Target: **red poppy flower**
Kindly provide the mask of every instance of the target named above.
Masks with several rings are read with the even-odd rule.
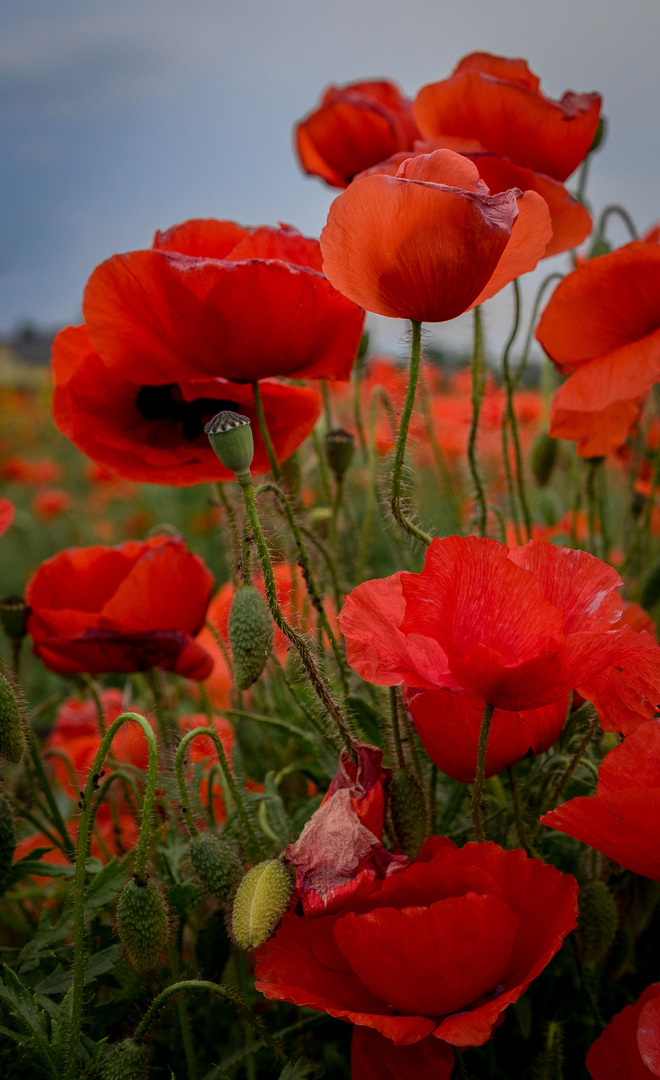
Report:
[[[115,255],[95,269],[86,286],[83,301],[84,320],[92,348],[117,378],[134,382],[136,370],[146,385],[167,385],[181,380],[219,378],[248,383],[272,376],[348,379],[361,337],[364,313],[334,289],[321,272],[318,242],[304,237],[291,227],[248,229],[227,221],[193,220],[156,234],[153,249]]]
[[[556,393],[552,405],[550,433],[554,437],[578,440],[578,455],[585,457],[605,455],[621,446],[638,417],[642,403],[654,384],[660,380],[660,247],[654,243],[633,242],[611,253],[589,260],[561,281],[543,313],[535,335],[561,373],[570,376]]]
[[[586,156],[595,136],[600,116],[601,98],[597,93],[577,94],[568,90],[558,102],[546,97],[540,91],[540,81],[530,70],[524,60],[504,58],[485,53],[473,53],[461,60],[449,78],[421,88],[413,105],[413,114],[424,139],[442,138],[451,149],[469,152],[484,151],[496,154],[560,181],[566,180]]]
[[[355,1025],[351,1045],[351,1080],[450,1080],[454,1067],[454,1053],[448,1044],[431,1036],[412,1045],[397,1046],[374,1029]]]
[[[15,508],[11,500],[4,498],[0,498],[0,536],[4,534],[9,528],[14,518]]]
[[[649,721],[642,724],[619,745],[608,753],[599,770],[596,796],[574,798],[542,817],[541,821],[548,826],[566,833],[600,851],[615,862],[636,873],[660,882],[660,728],[660,722]]]
[[[559,949],[564,937],[575,926],[577,886],[573,878],[538,860],[529,860],[522,850],[505,851],[492,843],[468,843],[460,850],[445,842],[428,862],[418,862],[378,882],[369,896],[354,895],[339,912],[312,919],[287,912],[274,938],[257,951],[256,985],[267,997],[317,1009],[379,1032],[398,1046],[419,1043],[431,1035],[456,1046],[483,1045],[507,1006],[518,999]]]
[[[398,87],[388,80],[358,82],[341,87],[329,86],[324,92],[317,108],[295,127],[296,149],[303,169],[306,173],[319,176],[331,186],[345,188],[356,174],[402,150],[411,149],[419,133],[412,117],[411,102],[402,95]]]
[[[90,458],[130,480],[179,486],[234,479],[234,474],[219,462],[204,432],[204,423],[226,408],[248,416],[253,423],[255,453],[252,469],[256,474],[268,472],[270,465],[257,423],[252,386],[217,378],[190,378],[183,373],[172,383],[159,384],[144,364],[136,366],[134,373],[119,373],[104,364],[91,345],[85,326],[65,328],[56,338],[53,348],[54,389],[53,414],[57,428]],[[260,385],[266,420],[278,460],[286,460],[310,434],[319,415],[321,399],[315,391],[266,379]]]
[[[387,316],[434,322],[452,319],[491,296],[517,276],[535,267],[553,233],[547,204],[536,192],[513,189],[490,196],[473,161],[445,149],[429,154],[406,159],[394,177],[381,174],[368,175],[356,181],[333,202],[321,239],[324,271],[336,288],[368,310]]]
[[[143,542],[128,541],[114,548],[100,546],[67,549],[42,563],[26,586],[25,599],[32,609],[28,624],[34,651],[49,669],[63,674],[137,671],[157,667],[198,680],[209,677],[213,658],[193,639],[203,625],[214,579],[201,559],[188,551],[182,539],[159,536]]]
[[[585,1061],[592,1080],[651,1080],[660,1076],[660,983],[650,984],[635,1004],[627,1006],[615,1016],[592,1046]]]
[[[582,550],[560,549],[545,541],[532,541],[525,546],[509,548],[491,539],[449,537],[432,541],[421,574],[398,573],[389,578],[365,582],[349,595],[340,616],[349,662],[364,679],[384,685],[398,685],[423,689],[442,688],[477,697],[507,711],[535,710],[558,701],[574,688],[595,704],[607,730],[629,731],[655,713],[655,703],[660,700],[660,649],[647,632],[637,633],[629,626],[611,629],[621,616],[622,602],[616,591],[622,581],[614,570]]]

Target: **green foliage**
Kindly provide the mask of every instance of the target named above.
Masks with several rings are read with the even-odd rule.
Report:
[[[10,882],[12,863],[16,847],[16,836],[13,815],[8,800],[4,795],[0,794],[0,897]]]

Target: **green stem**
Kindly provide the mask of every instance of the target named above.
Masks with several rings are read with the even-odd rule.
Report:
[[[516,379],[518,379],[527,362],[539,311],[543,298],[548,287],[555,280],[559,281],[563,279],[564,275],[558,272],[553,272],[545,277],[540,284],[533,303],[529,326],[519,364],[516,370]]]
[[[322,556],[330,574],[333,592],[333,597],[337,611],[341,610],[343,598],[338,579],[337,571],[331,556],[319,538],[315,536],[313,532],[304,526],[300,525],[300,531],[316,548]]]
[[[173,750],[174,738],[174,734],[171,728],[168,718],[168,713],[159,680],[159,674],[158,670],[154,668],[150,668],[148,672],[148,677],[153,697],[153,712],[157,722],[165,750],[169,753]]]
[[[396,444],[392,475],[390,506],[395,519],[403,530],[427,546],[431,543],[431,536],[414,524],[403,512],[402,499],[404,462],[407,439],[414,403],[419,373],[421,350],[421,322],[411,320],[412,333],[410,367],[407,393],[401,417]]]
[[[474,310],[474,341],[472,361],[472,417],[468,445],[468,457],[469,467],[475,490],[475,497],[477,506],[476,521],[479,533],[482,537],[486,535],[487,517],[487,509],[485,495],[477,464],[476,445],[480,410],[485,386],[485,365],[483,327],[480,307],[476,306]]]
[[[367,447],[365,436],[362,416],[361,395],[361,381],[364,364],[364,355],[360,349],[356,358],[353,370],[353,412],[354,422],[364,460],[367,461]]]
[[[331,494],[328,470],[323,447],[319,433],[316,426],[312,433],[312,439],[317,459],[320,480],[323,496],[327,504],[331,502]]]
[[[280,472],[274,448],[267,425],[263,403],[258,380],[252,383],[253,395],[259,430],[264,444],[273,475],[278,483],[280,479]]]
[[[597,730],[599,721],[597,715],[595,715],[566,768],[560,777],[548,801],[551,806],[556,806],[559,798],[582,758]]]
[[[399,710],[398,705],[397,688],[393,686],[389,688],[390,695],[391,717],[391,725],[398,767],[405,772],[405,761],[401,737]]]
[[[326,432],[331,431],[333,427],[331,409],[331,403],[328,383],[326,379],[321,379],[321,389],[323,405],[324,417],[326,428]]]
[[[105,716],[103,707],[96,683],[89,675],[83,673],[82,679],[91,696],[95,706],[97,713],[98,724],[101,734],[104,735],[106,731]]]
[[[596,236],[600,238],[604,238],[606,225],[610,217],[615,216],[619,217],[628,231],[632,240],[637,241],[639,237],[636,227],[628,211],[622,206],[618,204],[610,204],[603,209],[599,219],[596,231]]]
[[[232,545],[234,553],[234,565],[238,562],[240,555],[240,545],[238,528],[235,511],[224,489],[224,483],[219,482],[211,483],[211,487],[217,499],[224,507],[232,538]]]
[[[337,545],[337,537],[338,521],[342,503],[344,487],[343,479],[336,479],[335,490],[335,495],[332,502],[331,513],[331,520],[329,542],[333,550]]]
[[[599,502],[597,496],[597,489],[598,473],[605,458],[587,460],[586,494],[587,500],[588,538],[590,551],[594,556],[599,556],[596,528],[596,524],[599,517]],[[602,522],[600,522],[600,530],[602,538]]]
[[[520,843],[526,853],[530,857],[535,857],[535,853],[529,842],[524,823],[524,819],[520,793],[515,776],[514,771],[511,766],[507,766],[507,771],[512,800],[516,829]]]
[[[521,303],[519,283],[516,278],[513,282],[514,296],[514,320],[512,330],[504,349],[502,357],[502,366],[506,391],[506,408],[503,420],[503,431],[506,430],[507,422],[510,427],[512,436],[516,466],[516,476],[518,495],[525,525],[528,540],[532,540],[532,527],[531,516],[525,490],[523,462],[514,404],[514,396],[516,387],[522,373],[523,368],[520,364],[514,376],[509,366],[509,355],[520,325]],[[508,456],[505,460],[508,465]]]
[[[272,563],[257,511],[251,475],[247,473],[238,477],[259,555],[264,579],[266,598],[275,623],[297,650],[303,667],[317,695],[334,722],[352,760],[357,764],[357,750],[343,715],[334,701],[321,675],[318,670],[305,640],[292,628],[283,615],[278,600]]]
[[[189,1015],[185,998],[181,994],[176,1001],[177,1012],[186,1062],[188,1080],[197,1080],[197,1069]],[[179,980],[180,973],[179,954],[176,946],[171,940],[168,946],[168,953],[171,975],[175,980]],[[179,919],[178,944],[180,948],[184,919]]]
[[[450,506],[456,527],[460,529],[460,517],[455,493],[451,477],[444,454],[436,436],[431,407],[430,396],[426,382],[422,375],[420,382],[420,395],[426,432],[436,468],[440,476],[445,496]]]
[[[124,723],[133,721],[139,724],[147,739],[149,755],[148,774],[135,862],[135,876],[138,882],[145,882],[146,863],[151,826],[151,816],[158,778],[158,754],[156,737],[148,721],[138,713],[126,712],[115,719],[103,738],[91,768],[85,788],[79,825],[75,871],[73,929],[74,948],[70,1038],[66,1078],[74,1078],[77,1067],[77,1056],[80,1037],[83,1001],[86,869],[90,819],[93,806],[93,795],[104,760],[116,733]]]
[[[52,823],[61,837],[64,851],[71,862],[75,860],[75,849],[56,801],[41,759],[34,735],[31,728],[27,724],[27,738],[31,760],[50,810]]]
[[[251,558],[251,545],[252,539],[247,522],[244,521],[242,533],[241,558],[240,563],[240,573],[246,586],[250,586],[252,583],[250,562]]]
[[[482,718],[478,742],[476,770],[475,780],[472,791],[471,808],[472,821],[477,841],[484,842],[486,838],[483,824],[481,800],[485,779],[486,758],[489,735],[494,708],[492,704],[486,703]]]

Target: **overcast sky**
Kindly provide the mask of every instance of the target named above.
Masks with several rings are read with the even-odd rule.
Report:
[[[252,224],[288,221],[310,235],[319,235],[333,194],[323,183],[300,174],[291,151],[291,125],[311,108],[326,84],[377,76],[394,78],[411,97],[421,85],[447,76],[463,54],[480,50],[527,58],[547,94],[557,98],[566,89],[602,92],[610,129],[607,145],[594,161],[588,194],[597,208],[615,200],[626,204],[641,229],[660,216],[659,157],[660,78],[659,74],[660,0],[290,0],[0,0],[0,333],[26,318],[45,324],[76,321],[82,289],[93,267],[114,252],[149,246],[154,231],[190,217],[215,216]],[[396,344],[400,325],[379,319],[375,336],[384,347]],[[494,338],[503,332],[509,297],[497,300],[489,320]],[[464,331],[460,322],[441,328],[440,339],[458,343]]]

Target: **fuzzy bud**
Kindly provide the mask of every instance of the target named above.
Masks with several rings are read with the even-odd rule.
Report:
[[[602,880],[593,880],[581,888],[578,900],[578,913],[577,940],[581,959],[584,964],[596,963],[604,959],[612,945],[618,928],[619,916],[617,905],[607,885]]]
[[[8,800],[4,795],[0,795],[0,895],[2,895],[13,861],[16,845],[16,837],[13,817]]]
[[[531,463],[533,475],[538,486],[542,488],[549,483],[557,460],[559,444],[557,440],[550,436],[547,432],[543,432],[537,438],[534,443],[531,454]]]
[[[130,1038],[124,1040],[113,1047],[100,1070],[100,1080],[148,1080],[149,1074],[149,1053],[147,1047]]]
[[[260,677],[266,665],[272,647],[273,627],[269,610],[259,590],[253,586],[242,586],[237,589],[231,606],[228,623],[229,639],[232,653],[235,683],[239,690],[246,690]]]
[[[23,756],[26,745],[21,719],[21,715],[17,697],[11,684],[5,675],[0,670],[0,757],[13,764],[20,762]]]
[[[355,444],[354,436],[344,429],[339,428],[327,432],[325,439],[325,452],[328,463],[338,483],[342,481],[351,463],[354,454]]]
[[[241,949],[257,948],[265,942],[275,931],[288,907],[292,890],[292,882],[289,872],[282,862],[276,859],[269,859],[258,864],[250,870],[240,883],[234,899],[231,920],[231,932],[236,943]]]
[[[222,464],[238,477],[249,475],[254,453],[254,442],[249,418],[232,411],[222,411],[206,424],[204,430],[216,455]]]
[[[147,974],[157,965],[169,937],[169,921],[167,905],[163,896],[157,885],[149,878],[143,885],[133,878],[126,883],[119,897],[116,914],[117,931],[130,964],[139,975]]]
[[[236,851],[232,844],[214,833],[207,831],[189,841],[189,853],[192,866],[203,887],[223,903],[227,900],[236,881],[242,874],[243,868]]]
[[[27,632],[27,622],[31,609],[22,597],[18,595],[11,595],[0,601],[0,622],[7,637],[14,641],[21,641]]]
[[[409,859],[414,860],[421,849],[428,835],[429,824],[427,807],[424,793],[417,780],[399,772],[394,775],[390,788],[390,810],[395,834],[402,851]]]

